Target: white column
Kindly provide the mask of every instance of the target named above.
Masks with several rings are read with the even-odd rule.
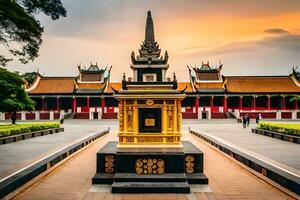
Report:
[[[21,120],[26,120],[26,116],[24,111],[21,111]]]
[[[51,111],[49,113],[49,118],[50,120],[54,120],[54,113],[55,112]]]
[[[281,111],[277,111],[276,114],[276,119],[281,119]]]
[[[5,120],[5,113],[0,112],[0,120]]]
[[[292,114],[292,119],[297,119],[297,111],[293,111]]]
[[[206,109],[207,113],[207,119],[211,119],[211,107],[207,107]]]
[[[60,112],[60,119],[63,119],[65,114],[65,112],[66,111],[62,110]]]
[[[41,112],[37,111],[35,113],[35,120],[40,120],[40,113]]]

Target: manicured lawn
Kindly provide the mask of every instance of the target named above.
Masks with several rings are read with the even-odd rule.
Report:
[[[285,123],[267,122],[259,122],[259,128],[266,130],[274,131],[282,133],[291,135],[295,135],[300,136],[300,124],[293,124]]]
[[[33,123],[15,124],[16,125],[8,124],[4,124],[0,125],[0,137],[4,137],[14,135],[25,133],[42,130],[53,128],[58,128],[60,127],[60,123],[56,122],[35,122],[37,123]]]

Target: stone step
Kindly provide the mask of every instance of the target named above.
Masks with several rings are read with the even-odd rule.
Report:
[[[185,174],[183,173],[167,173],[159,175],[148,175],[140,174],[142,175],[131,173],[117,173],[116,175],[115,173],[114,180],[116,182],[186,182],[187,178]]]
[[[195,173],[191,174],[186,174],[186,177],[189,184],[208,184],[209,180],[208,182],[208,179],[205,174],[201,173]]]
[[[112,184],[114,179],[114,174],[108,174],[100,173],[96,173],[92,179],[92,184]]]
[[[190,187],[187,182],[114,182],[112,185],[112,193],[190,193]]]

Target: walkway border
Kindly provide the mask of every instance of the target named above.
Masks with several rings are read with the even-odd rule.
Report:
[[[12,192],[19,187],[25,184],[37,176],[41,174],[49,169],[54,166],[61,161],[92,142],[97,139],[109,133],[109,128],[96,132],[86,137],[75,143],[68,146],[64,147],[53,153],[39,160],[8,176],[0,180],[0,199]]]
[[[55,128],[47,129],[36,131],[25,133],[9,136],[0,138],[0,145],[5,144],[7,144],[20,141],[23,140],[30,139],[28,138],[33,138],[41,136],[45,136],[45,135],[57,133],[65,131],[64,130],[64,128],[60,128],[62,127],[58,128]]]
[[[239,148],[236,146],[231,144],[220,138],[216,137],[204,132],[200,131],[189,130],[190,133],[198,137],[223,152],[227,154],[231,157],[243,164],[255,171],[261,174],[271,180],[277,183],[283,187],[300,196],[300,178],[299,174],[294,173],[287,170],[283,168],[260,158],[256,156],[250,154],[243,150],[243,148]]]
[[[277,139],[283,140],[284,141],[291,142],[296,144],[300,144],[300,137],[295,135],[293,135],[283,134],[278,132],[266,130],[258,128],[253,128],[251,129],[252,133],[254,133],[270,137]]]

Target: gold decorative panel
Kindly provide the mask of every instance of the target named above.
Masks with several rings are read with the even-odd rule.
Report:
[[[186,164],[185,162],[186,168],[186,173],[190,174],[194,173],[194,157],[193,155],[189,155],[185,157]]]
[[[164,160],[160,159],[137,159],[135,165],[136,173],[139,174],[163,174],[165,170],[165,164]]]
[[[105,155],[105,172],[108,173],[113,173],[114,171],[114,156],[112,155]]]
[[[132,131],[133,129],[133,111],[132,110],[128,110],[128,120],[127,118],[128,122],[128,126],[127,126],[129,131]]]
[[[155,119],[153,118],[146,118],[145,121],[145,126],[155,126]]]
[[[148,106],[152,106],[154,103],[154,101],[150,99],[149,98],[146,102],[146,103]]]

